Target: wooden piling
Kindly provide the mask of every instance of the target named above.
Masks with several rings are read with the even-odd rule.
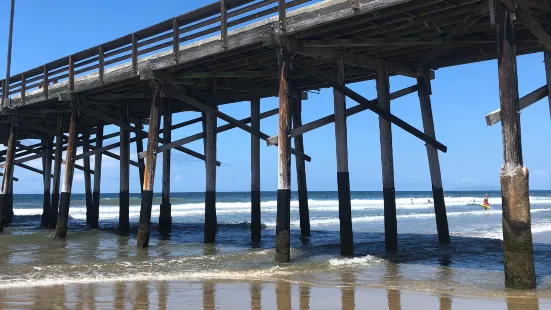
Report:
[[[129,202],[130,198],[129,193],[129,180],[130,158],[130,132],[120,127],[120,178],[119,201],[119,219],[118,234],[124,236],[128,235],[130,230],[129,215]],[[120,119],[122,123],[128,123],[129,116],[128,103],[124,103],[122,109]]]
[[[260,138],[255,135],[251,135],[251,240],[253,243],[257,243],[261,241],[261,206],[260,183]],[[260,98],[256,97],[251,102],[251,129],[256,132],[260,132]]]
[[[277,204],[276,226],[275,255],[276,262],[281,263],[286,263],[290,262],[290,204],[291,200],[290,179],[291,175],[290,166],[290,146],[291,142],[289,137],[289,133],[291,128],[291,114],[290,107],[292,92],[290,63],[282,56],[283,51],[279,50],[278,53],[280,68],[279,103],[278,143],[278,181]]]
[[[156,88],[151,104],[150,119],[148,135],[147,152],[146,151],[145,166],[142,194],[140,216],[137,237],[137,247],[147,248],[149,244],[149,238],[151,217],[153,194],[154,179],[155,175],[158,142],[159,128],[159,115],[162,105],[160,91]]]
[[[171,156],[171,150],[170,149],[163,151],[162,184],[162,201],[160,206],[159,223],[159,230],[160,234],[166,236],[171,232],[172,220],[171,213],[170,190],[170,178]],[[163,105],[163,138],[167,143],[171,141],[172,113],[170,104]]]
[[[67,226],[70,203],[70,199],[73,179],[76,150],[78,111],[74,101],[73,103],[70,123],[68,142],[65,161],[63,185],[60,198],[59,209],[55,235],[56,238],[64,238],[67,233]]]
[[[544,58],[546,74],[546,81],[548,93],[548,98],[550,109],[550,115],[551,113],[551,50],[545,48],[544,51]],[[551,33],[551,16],[548,16],[544,22],[545,30],[549,33]]]
[[[138,161],[138,165],[140,182],[140,190],[143,189],[143,184],[145,167],[145,163],[144,158],[140,158],[139,154],[143,152],[143,142],[142,135],[136,134],[136,149]],[[143,129],[143,127],[141,119],[137,119],[137,120],[135,124],[136,128]]]
[[[211,113],[204,113],[204,126],[205,136],[204,140],[206,175],[205,208],[204,243],[215,243],[217,225],[216,202],[216,136],[217,118],[215,114]],[[213,93],[208,103],[211,106],[216,107],[215,94]]]
[[[346,116],[345,112],[346,108],[345,94],[333,88],[334,100],[335,123],[336,159],[337,157],[337,179],[339,207],[340,232],[341,250],[341,255],[353,255],[354,250],[353,241],[352,219],[351,208],[350,183],[348,165],[347,133]],[[344,67],[343,58],[341,57],[335,64],[334,70],[335,80],[340,83],[344,83]]]
[[[93,206],[93,200],[91,183],[90,164],[90,157],[83,157],[83,166],[85,170],[84,173],[85,192],[86,210],[86,224],[89,226],[91,222]],[[87,128],[83,131],[82,142],[82,147],[83,153],[89,152],[90,148],[89,130]]]
[[[52,193],[51,208],[50,212],[48,228],[53,229],[56,227],[58,214],[59,200],[60,190],[61,168],[62,159],[63,143],[63,117],[59,115],[57,122],[57,126],[56,131],[58,134],[55,139],[56,140],[55,149],[54,171],[53,172],[54,176],[52,184]]]
[[[505,287],[515,289],[532,289],[536,287],[536,281],[533,256],[529,193],[528,169],[523,166],[520,119],[515,37],[512,13],[506,9],[502,1],[495,1],[495,6],[497,41],[497,51],[498,69],[504,161],[501,171],[502,217],[504,254]]]
[[[299,157],[295,157],[296,170],[297,176],[297,183],[299,210],[301,237],[310,237],[311,234],[310,229],[310,224],[308,204],[308,198],[305,165],[305,160]],[[297,128],[302,126],[302,120],[301,116],[302,108],[301,92],[296,92],[293,97],[292,107],[293,111],[292,115],[293,123],[293,128]],[[294,148],[300,152],[304,153],[303,135],[294,136]]]
[[[93,204],[90,221],[89,225],[91,229],[97,229],[99,226],[99,219],[100,197],[101,181],[102,153],[95,154],[94,171],[93,197]],[[103,144],[104,122],[102,120],[98,120],[96,130],[96,149],[101,148]]]
[[[43,212],[41,222],[41,228],[48,228],[49,219],[51,212],[51,201],[50,197],[51,181],[51,173],[52,151],[52,146],[53,140],[51,136],[49,136],[42,139],[42,145],[45,151],[43,158],[43,179],[44,185],[43,208]]]
[[[392,137],[391,122],[379,116],[380,141],[381,153],[381,159],[383,186],[384,210],[385,244],[387,250],[396,250],[398,244],[397,237],[396,199],[395,194],[394,175],[393,152]],[[378,106],[382,109],[390,112],[390,94],[389,77],[386,62],[385,67],[377,72],[377,86]]]
[[[9,202],[13,200],[9,198],[10,195],[12,184],[14,165],[14,160],[16,148],[17,136],[17,123],[16,116],[12,115],[10,119],[10,135],[9,135],[5,162],[4,167],[4,172],[2,182],[2,186],[0,196],[0,232],[3,231],[3,227],[9,226],[12,209]]]
[[[446,243],[450,241],[449,229],[446,211],[443,187],[442,184],[438,150],[429,144],[425,144],[426,146],[427,154],[432,185],[433,199],[436,222],[439,242]],[[435,138],[435,132],[432,112],[431,97],[432,92],[430,82],[430,77],[426,74],[425,77],[417,78],[418,92],[423,123],[424,133],[433,138]]]

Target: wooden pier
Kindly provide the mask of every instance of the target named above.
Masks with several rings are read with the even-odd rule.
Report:
[[[426,145],[434,199],[438,240],[445,243],[450,241],[438,151],[447,152],[446,146],[437,140],[431,106],[431,82],[438,68],[494,59],[498,59],[501,109],[487,116],[488,124],[502,123],[504,158],[502,180],[506,286],[513,288],[535,288],[528,192],[528,170],[523,165],[520,138],[519,110],[548,95],[551,89],[551,2],[544,0],[222,0],[116,39],[2,80],[2,113],[0,117],[0,141],[8,147],[1,154],[4,168],[0,199],[0,227],[9,225],[13,214],[12,186],[15,165],[44,175],[44,210],[42,226],[56,229],[55,237],[67,237],[73,169],[84,170],[86,190],[87,224],[91,229],[97,228],[100,215],[101,156],[105,155],[120,160],[120,205],[119,234],[129,234],[129,166],[138,166],[142,191],[137,246],[147,247],[149,241],[154,179],[157,154],[162,153],[162,195],[159,230],[166,235],[171,229],[170,174],[171,152],[175,150],[204,161],[206,177],[204,243],[215,243],[217,230],[216,197],[217,144],[217,133],[237,128],[251,134],[251,239],[255,245],[260,241],[261,214],[260,201],[260,139],[278,148],[278,191],[277,200],[276,261],[290,262],[290,212],[291,156],[295,156],[298,183],[301,237],[310,238],[305,162],[311,161],[302,135],[331,123],[335,124],[341,251],[343,255],[354,255],[346,122],[347,117],[369,109],[379,116],[386,245],[391,252],[398,249],[393,157],[392,131],[405,130]],[[548,84],[527,97],[519,99],[515,56],[545,51]],[[301,119],[303,97],[307,91],[329,87],[334,89],[334,114],[306,124]],[[417,129],[391,113],[391,100],[418,92],[424,129]],[[251,101],[251,117],[239,120],[220,111],[219,105]],[[376,80],[378,98],[370,100],[348,88],[347,83]],[[199,122],[203,123],[203,132],[173,141],[171,131]],[[412,77],[412,86],[390,93],[389,77],[395,75]],[[260,119],[279,114],[278,132],[269,134],[260,131]],[[279,96],[279,109],[260,113],[261,98]],[[173,113],[202,112],[202,117],[177,124],[172,123]],[[184,144],[203,139],[204,153],[187,149]],[[25,162],[40,158],[44,161],[42,170],[26,166]],[[120,126],[120,132],[104,136],[103,130],[106,125]],[[130,160],[130,143],[136,143],[138,162]],[[102,141],[119,136],[121,142],[105,145]],[[42,143],[32,145],[22,144],[27,139],[39,139]],[[346,109],[346,97],[359,105]],[[60,194],[61,163],[65,174]],[[217,128],[217,117],[229,123]],[[89,156],[95,156],[95,166],[90,168]],[[120,156],[109,151],[120,147]],[[83,158],[83,167],[74,163]],[[63,163],[61,156],[64,150],[67,154]],[[143,139],[148,139],[144,152]],[[83,153],[75,153],[80,145]]]

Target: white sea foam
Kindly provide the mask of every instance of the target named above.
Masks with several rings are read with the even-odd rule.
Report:
[[[368,255],[363,257],[345,258],[334,258],[329,260],[328,263],[332,266],[359,266],[372,264],[377,263],[384,262],[384,260],[374,256]]]

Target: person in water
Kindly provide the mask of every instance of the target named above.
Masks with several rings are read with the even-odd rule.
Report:
[[[489,207],[488,194],[485,194],[484,196],[483,205]]]

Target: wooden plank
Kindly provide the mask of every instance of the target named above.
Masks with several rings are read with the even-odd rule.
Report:
[[[421,140],[434,146],[439,150],[443,152],[447,152],[447,147],[433,138],[426,135],[425,134],[389,112],[383,110],[376,105],[372,104],[369,100],[345,86],[327,77],[317,69],[300,61],[296,58],[292,60],[296,66],[301,68],[315,77],[323,81],[343,93],[348,97],[371,110],[372,111],[413,135]]]
[[[503,155],[504,160],[500,177],[502,201],[502,215],[505,287],[511,289],[536,289],[536,284],[531,227],[528,171],[523,164],[517,70],[516,54],[515,29],[511,11],[505,8],[501,1],[495,1],[498,71],[502,129]]]
[[[163,88],[163,92],[168,95],[181,101],[191,105],[207,113],[216,115],[218,117],[227,122],[235,125],[239,128],[251,134],[255,134],[250,127],[245,124],[241,123],[236,119],[220,111],[202,103],[191,97],[180,92],[173,86],[166,86]],[[309,162],[311,161],[311,158],[307,155],[301,153],[292,148],[290,152],[296,156],[300,157]],[[260,131],[259,137],[264,140],[268,139],[270,137],[266,134]]]
[[[156,89],[154,92],[154,96],[151,105],[150,120],[147,147],[147,154],[145,162],[144,181],[143,180],[142,198],[140,216],[137,237],[137,247],[146,248],[149,244],[149,239],[153,194],[153,190],[156,166],[156,150],[158,145],[159,129],[159,117],[162,106],[160,91]]]
[[[548,84],[541,87],[526,95],[519,100],[519,109],[522,110],[544,98],[548,96]],[[496,124],[501,121],[501,108],[490,113],[485,116],[486,123],[488,126],[492,126]]]
[[[445,39],[445,42],[432,49],[421,61],[419,67],[422,68],[426,67],[448,47],[455,37],[459,36],[469,29],[473,25],[483,16],[489,12],[488,0],[483,0],[477,7],[458,24],[456,26],[452,31],[448,33]]]
[[[277,200],[276,227],[275,250],[275,260],[279,263],[290,263],[290,206],[291,198],[290,179],[291,175],[290,166],[291,162],[290,157],[291,142],[288,136],[291,126],[291,120],[290,101],[292,94],[291,75],[290,63],[282,55],[284,50],[279,50],[277,53],[281,71],[279,89],[279,104],[278,141],[278,185]],[[280,9],[284,1],[280,0]]]
[[[64,177],[59,206],[59,210],[55,234],[55,238],[65,238],[67,233],[67,225],[69,213],[71,193],[74,171],[74,165],[75,161],[74,159],[76,151],[77,128],[78,114],[78,110],[76,106],[76,102],[73,102],[72,111],[70,120],[70,124],[68,144],[65,161]]]
[[[259,137],[255,135],[251,135],[251,214],[251,241],[258,244],[261,240],[261,204],[260,181],[260,141]],[[260,98],[256,97],[251,102],[251,129],[256,132],[260,132]]]
[[[301,237],[306,238],[311,237],[310,221],[308,205],[308,197],[306,173],[305,161],[302,159],[297,157],[295,160],[297,179],[297,187],[299,207],[299,214]],[[292,99],[292,118],[293,128],[302,126],[302,119],[301,115],[302,111],[302,102],[300,97],[300,93],[295,93]],[[304,147],[303,136],[299,135],[294,138],[294,145],[297,150],[304,153]]]

